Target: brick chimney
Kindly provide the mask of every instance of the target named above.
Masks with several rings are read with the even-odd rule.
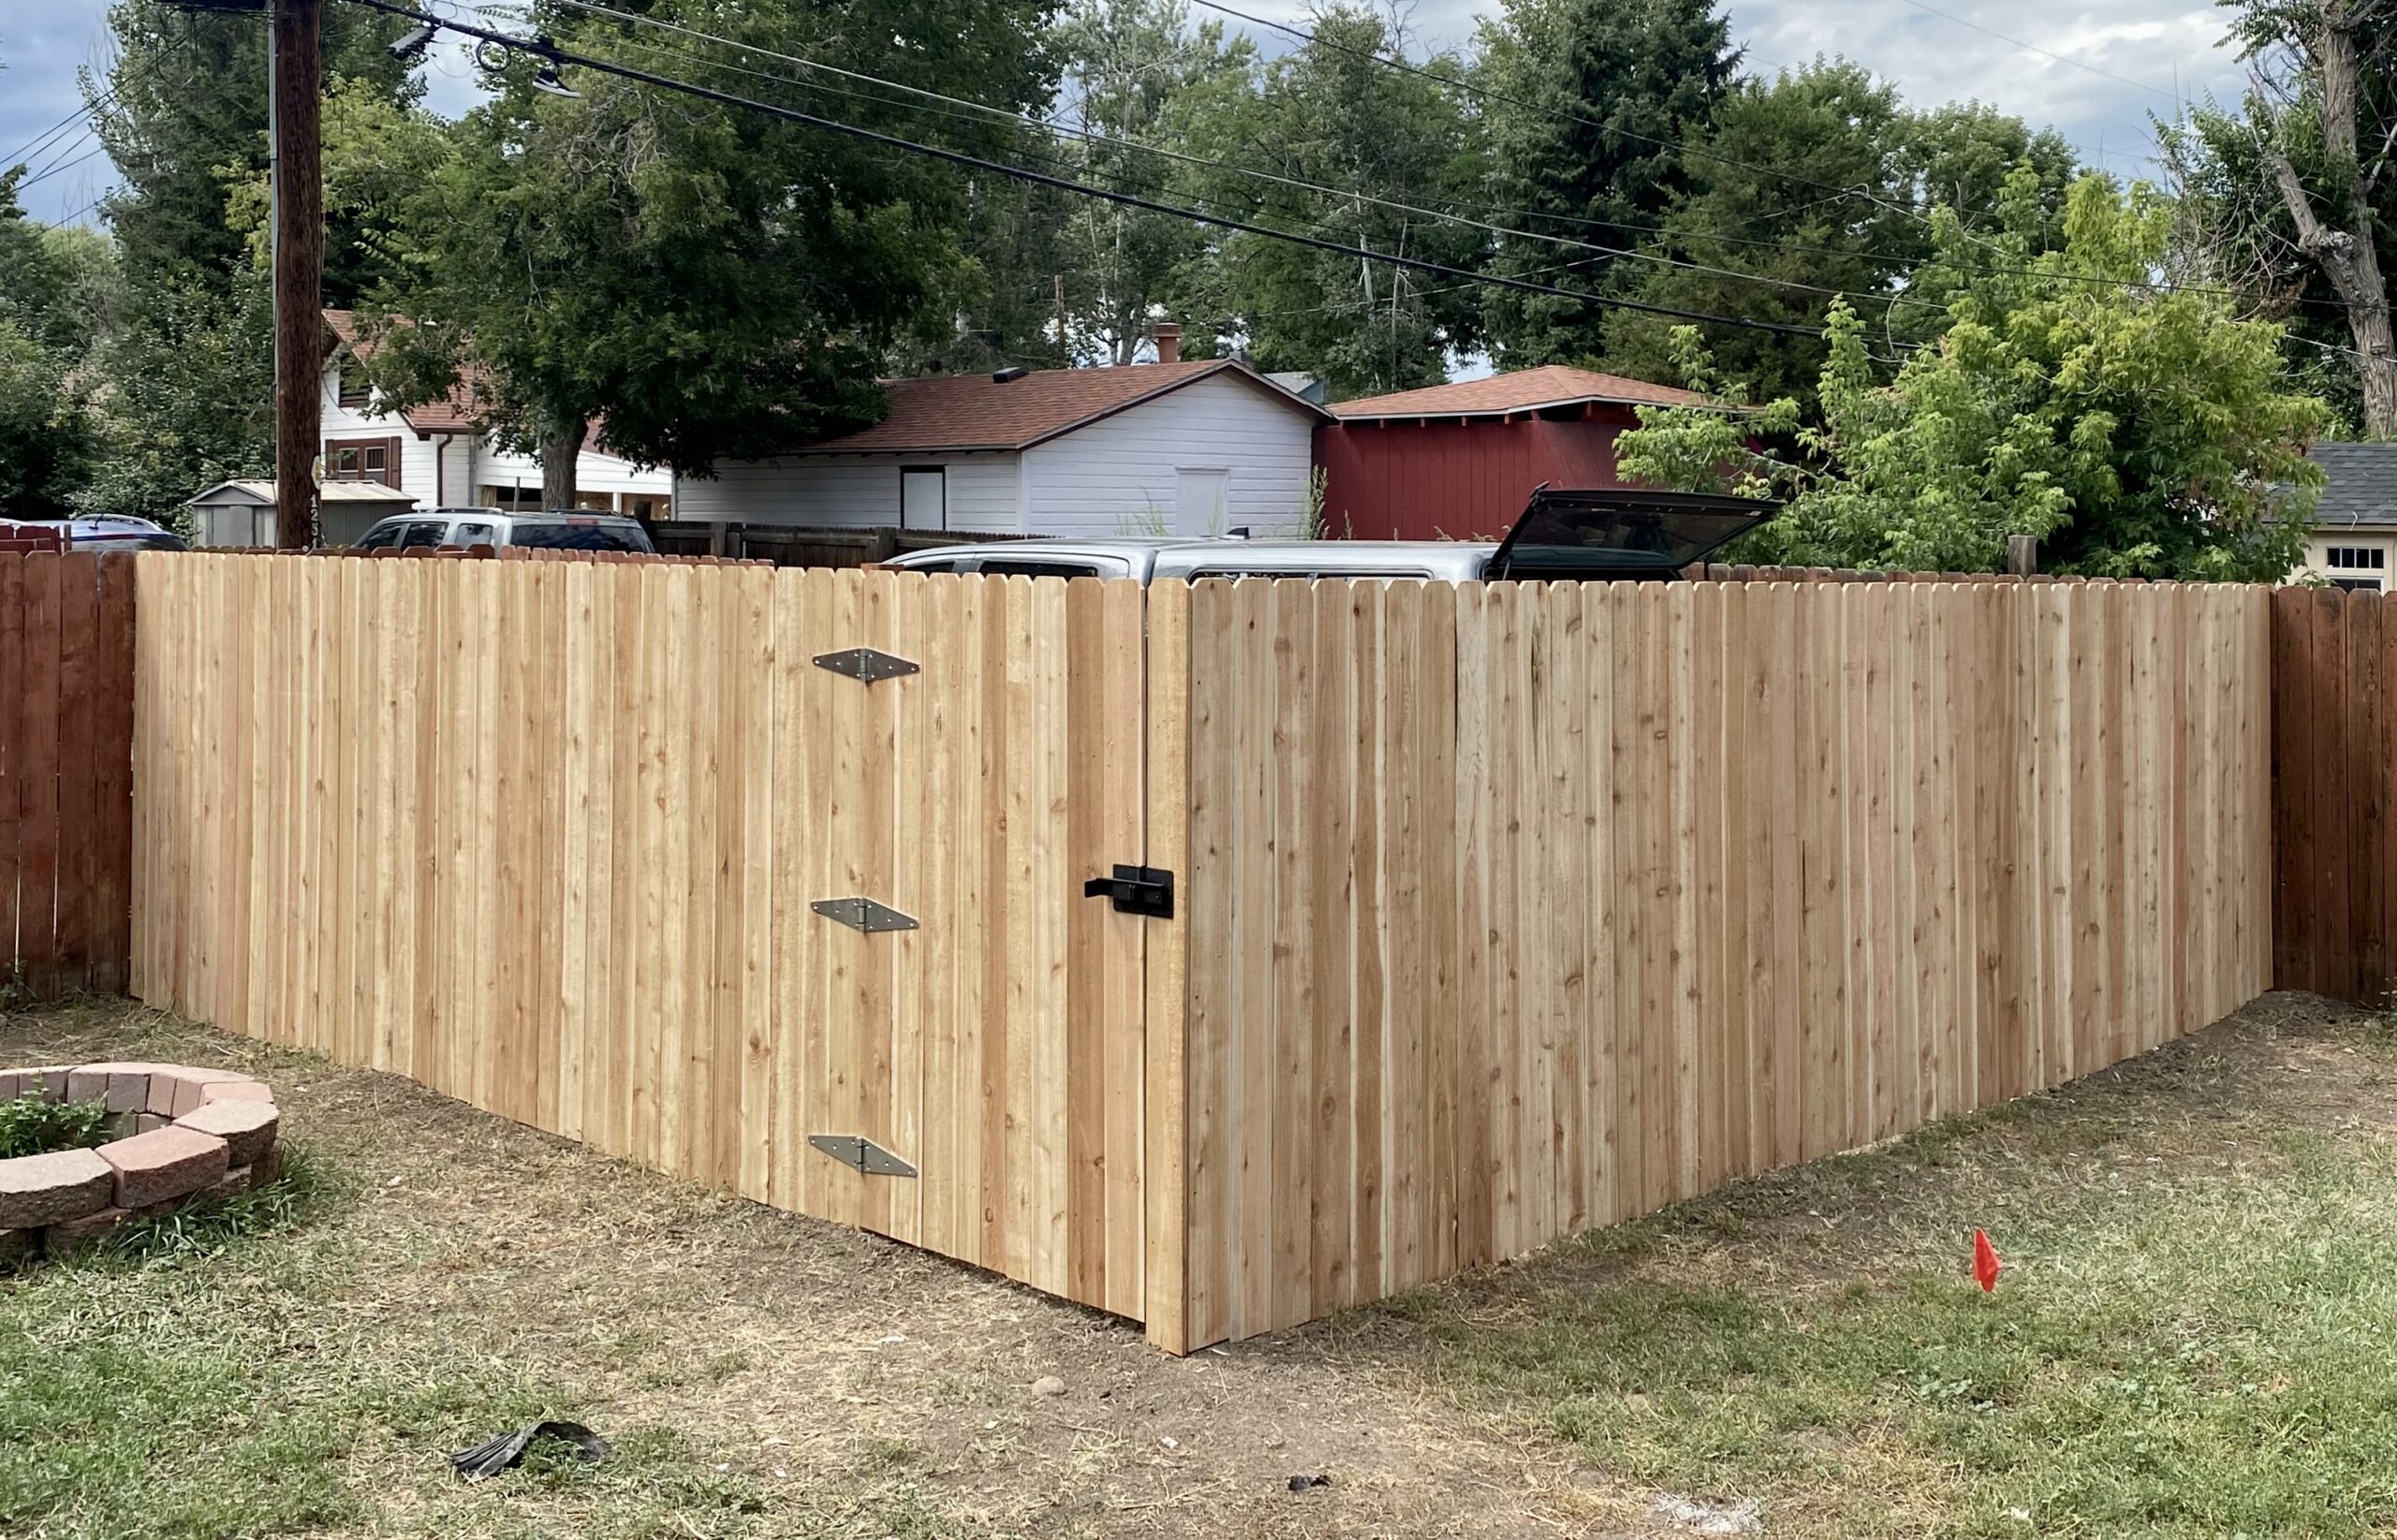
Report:
[[[1182,327],[1178,323],[1164,321],[1155,324],[1153,331],[1156,351],[1156,361],[1161,364],[1171,364],[1179,361],[1179,350]]]

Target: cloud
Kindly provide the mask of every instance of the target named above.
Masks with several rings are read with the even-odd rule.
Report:
[[[2223,40],[2224,17],[2209,0],[1938,0],[1936,9],[2086,66],[2047,58],[1901,0],[1741,0],[1728,7],[1735,37],[1748,48],[1751,66],[1761,71],[1801,65],[1818,55],[1846,55],[1893,81],[1912,104],[1975,98],[2065,132],[2089,159],[2126,176],[2151,171],[2150,114],[2170,114],[2174,97],[2237,99],[2243,71]],[[0,155],[15,150],[80,105],[74,71],[103,56],[106,0],[20,1],[0,26]],[[26,191],[25,202],[39,217],[57,219],[81,209],[115,181],[104,155],[58,172]],[[1477,13],[1495,9],[1495,0],[1418,0],[1411,17],[1419,36],[1437,47],[1469,44]],[[440,111],[460,111],[474,99],[472,69],[450,41],[429,59],[429,103]],[[1242,9],[1303,25],[1314,0],[1237,0]],[[1287,40],[1267,33],[1259,39],[1278,52]],[[92,145],[85,138],[65,158],[71,159]]]
[[[97,66],[105,58],[104,0],[58,0],[51,5],[17,5],[0,18],[0,169],[15,164],[37,137],[78,110],[83,103],[76,74],[80,66]],[[105,154],[81,158],[97,145],[84,123],[71,125],[29,156],[37,173],[55,161],[57,168],[22,192],[23,203],[39,217],[54,221],[84,208],[117,181]]]

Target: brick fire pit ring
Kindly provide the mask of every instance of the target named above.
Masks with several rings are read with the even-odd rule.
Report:
[[[117,1137],[96,1148],[66,1150],[0,1160],[0,1267],[39,1254],[59,1255],[99,1239],[128,1220],[218,1201],[272,1181],[280,1169],[279,1118],[270,1087],[254,1078],[232,1071],[158,1063],[108,1062],[0,1071],[0,1101],[36,1093],[51,1102],[105,1102]]]

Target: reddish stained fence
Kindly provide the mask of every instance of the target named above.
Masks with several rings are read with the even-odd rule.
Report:
[[[2275,592],[2272,605],[2275,880],[2273,927],[2275,984],[2363,1004],[2381,1005],[2397,983],[2397,611],[2382,594],[2290,586]]]
[[[0,549],[0,963],[10,980],[37,997],[84,990],[113,994],[125,987],[130,946],[132,667],[134,596],[133,556]]]

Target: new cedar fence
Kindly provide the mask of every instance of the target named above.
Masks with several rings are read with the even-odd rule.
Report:
[[[25,530],[0,549],[0,974],[32,996],[51,996],[81,990],[114,993],[125,989],[130,924],[126,886],[132,843],[130,743],[134,720],[128,682],[134,637],[134,568],[131,555],[59,554],[57,537],[46,531]]]
[[[246,1033],[404,1074],[482,1107],[789,1209],[869,1227],[1130,1317],[1174,1351],[1292,1324],[1776,1166],[2084,1074],[2210,1021],[2268,987],[2271,959],[2270,604],[2263,590],[2105,584],[1133,585],[672,564],[157,555],[140,559],[134,988],[146,1000]],[[1173,874],[1169,918],[1088,895],[1119,864]]]
[[[1703,1192],[1731,1178],[1849,1148],[2088,1073],[2207,1024],[2270,987],[2269,643],[2264,590],[2113,584],[1438,585],[1203,583],[1187,599],[1188,669],[1152,669],[1154,699],[1186,689],[1187,906],[1182,1063],[1183,1344],[1282,1327]],[[1152,1051],[1170,1024],[1152,994]]]

